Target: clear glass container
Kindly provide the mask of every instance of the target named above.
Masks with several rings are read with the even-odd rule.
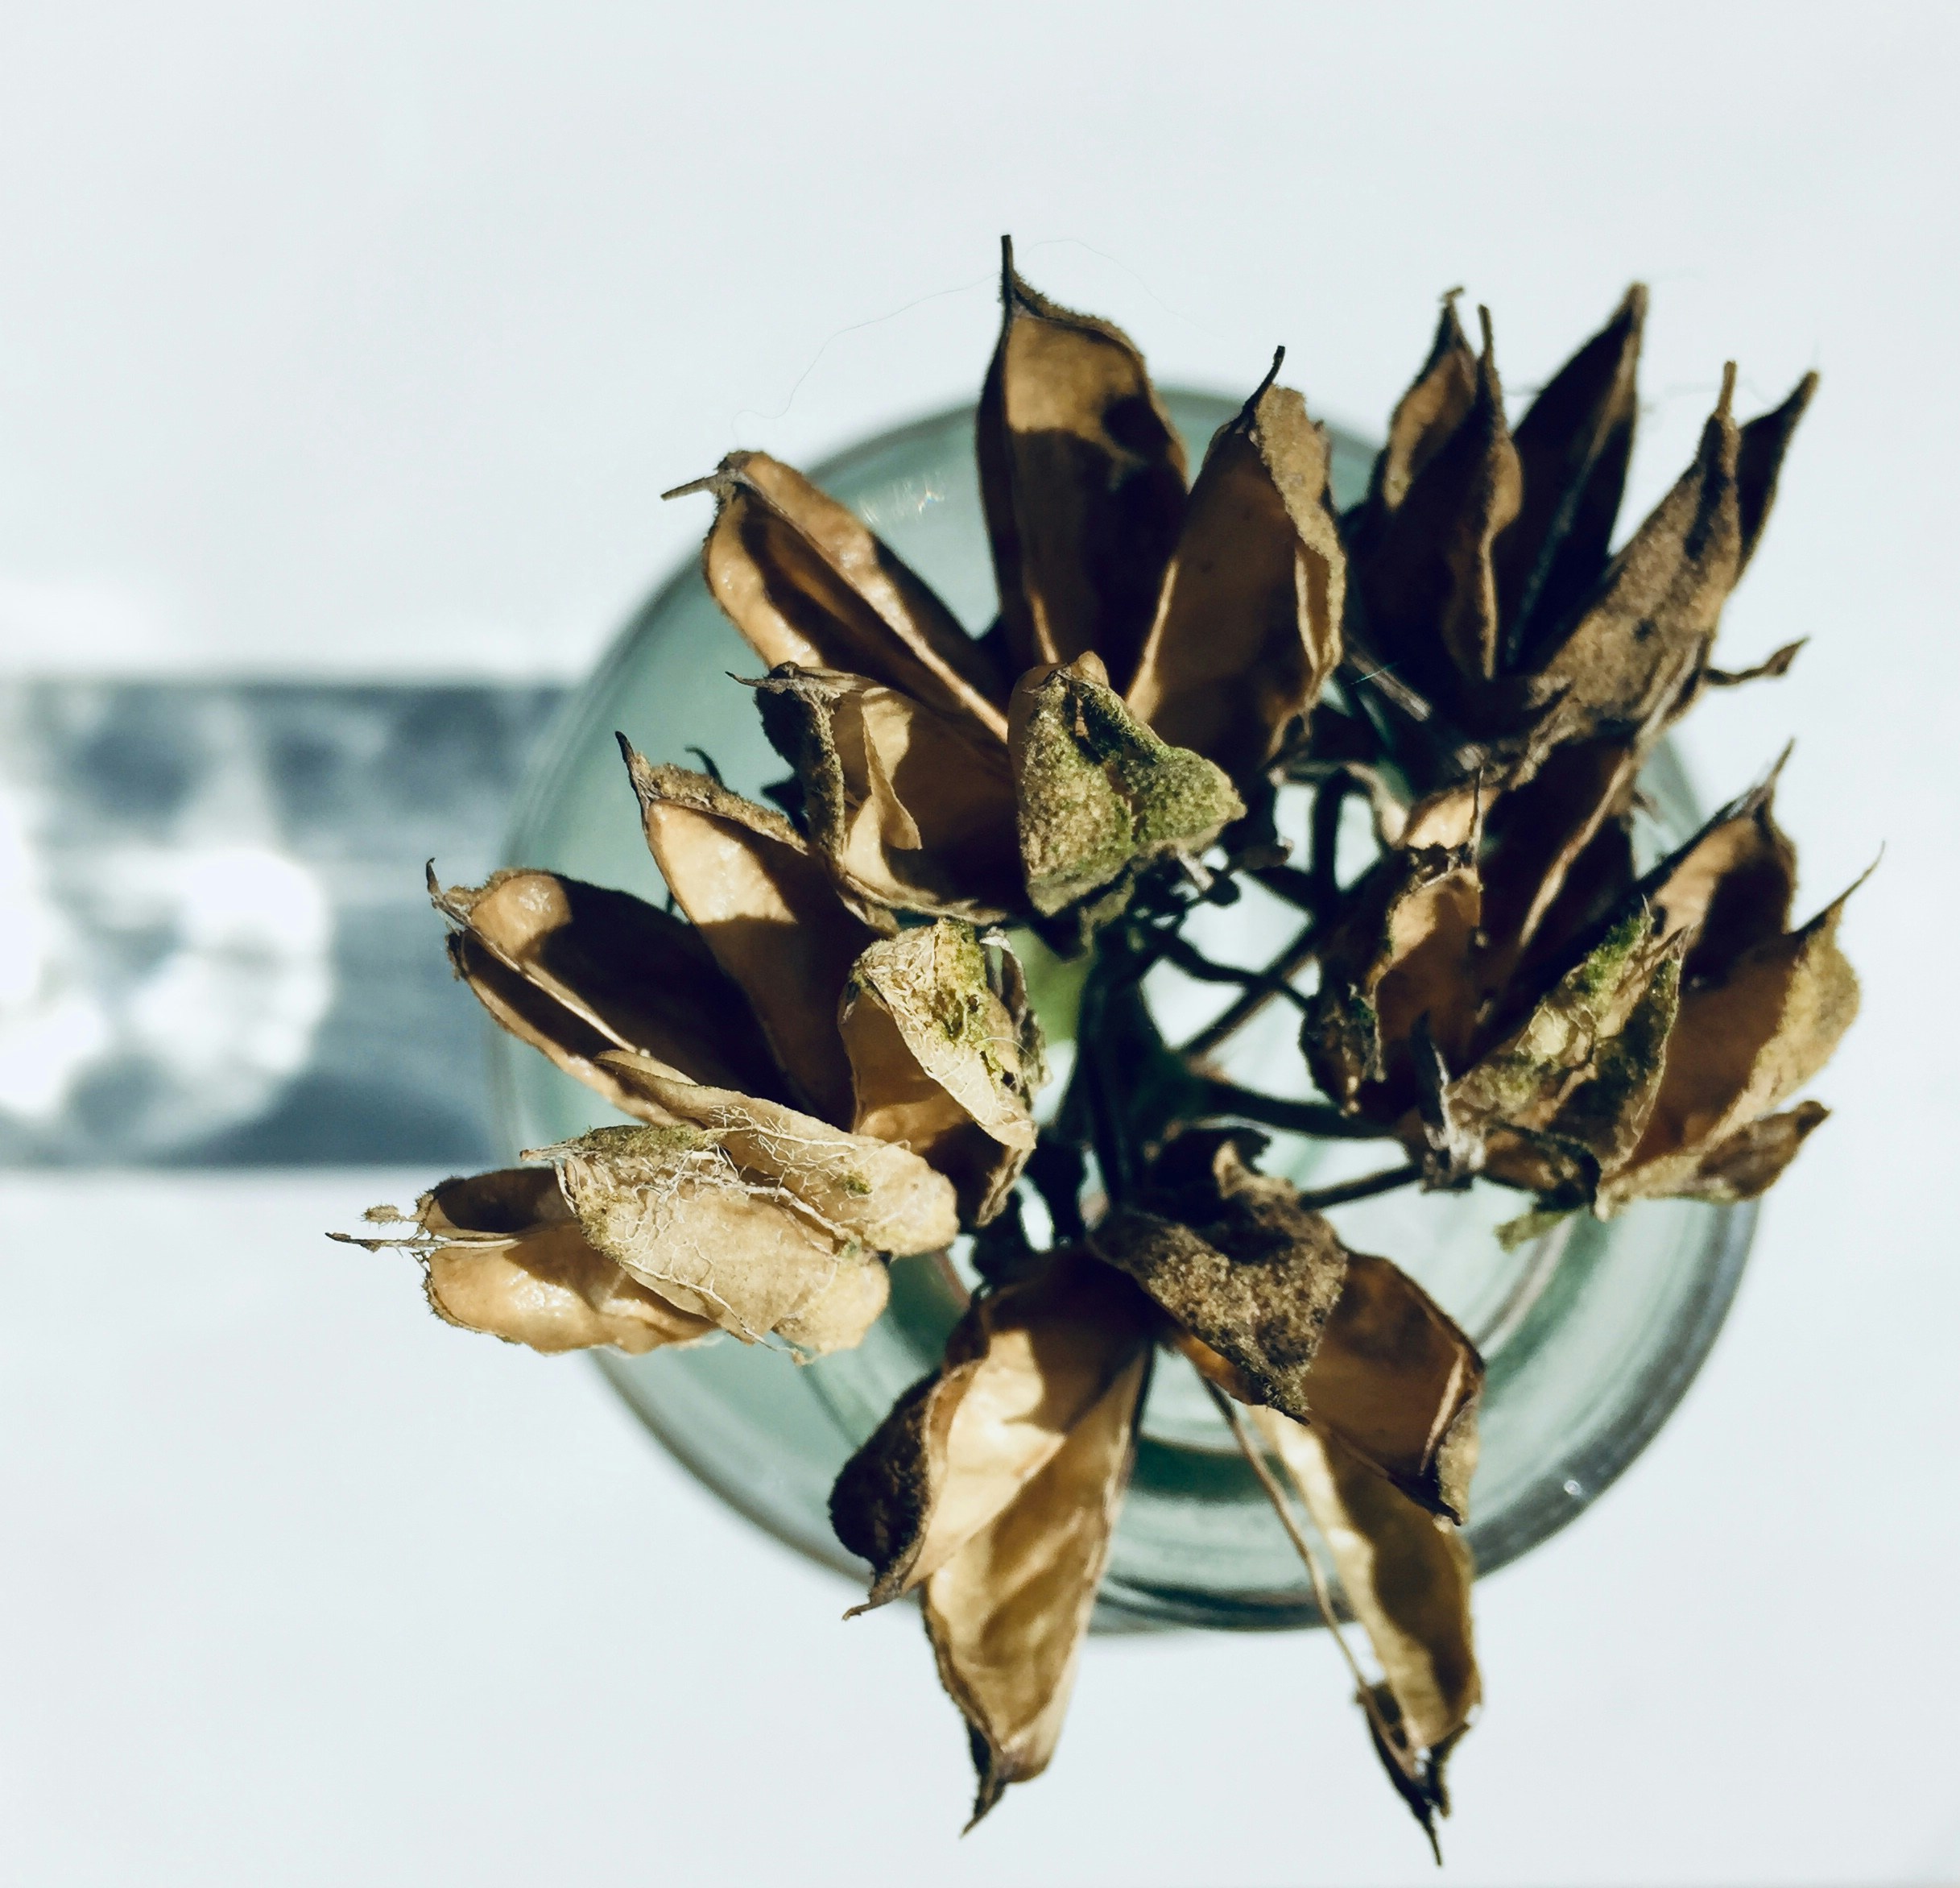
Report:
[[[1389,1255],[1430,1290],[1481,1345],[1489,1368],[1468,1537],[1483,1571],[1521,1555],[1595,1501],[1664,1422],[1707,1354],[1732,1299],[1750,1247],[1755,1208],[1643,1201],[1606,1224],[1579,1215],[1510,1252],[1495,1229],[1527,1208],[1524,1197],[1481,1182],[1464,1194],[1392,1194],[1335,1209],[1330,1216],[1350,1247]],[[958,1250],[949,1261],[908,1259],[893,1265],[891,1307],[859,1349],[799,1366],[781,1353],[722,1338],[684,1351],[598,1357],[611,1385],[669,1451],[731,1505],[785,1542],[856,1577],[864,1570],[832,1537],[826,1502],[834,1476],[904,1389],[932,1368],[966,1298]],[[660,900],[664,891],[643,843],[613,731],[657,760],[705,751],[731,786],[753,796],[788,771],[763,739],[750,694],[727,679],[759,669],[689,564],[643,607],[564,713],[520,801],[508,858]],[[1181,1358],[1159,1356],[1097,1622],[1103,1629],[1176,1625],[1259,1629],[1310,1625],[1320,1617],[1298,1560],[1195,1375]],[[817,482],[858,511],[978,631],[996,607],[974,462],[972,410],[961,408],[882,436],[813,469]],[[498,1034],[492,1048],[499,1112],[513,1154],[622,1118],[533,1052]],[[1247,963],[1267,961],[1292,935],[1298,914],[1253,889],[1234,907],[1197,913],[1190,934],[1213,955]],[[1232,1079],[1281,1095],[1310,1095],[1290,1012],[1271,1009],[1220,1058]],[[1267,1165],[1312,1186],[1354,1177],[1400,1158],[1392,1144],[1309,1141],[1278,1135]],[[1056,1076],[1043,1099],[1052,1108],[1066,1076],[1077,973],[1022,938]],[[1693,828],[1697,813],[1678,764],[1665,749],[1647,773],[1640,839],[1651,856]],[[1173,1041],[1202,1026],[1230,996],[1166,969],[1153,973],[1152,1008]],[[1165,395],[1193,459],[1234,404],[1199,392]],[[1365,488],[1372,449],[1337,434],[1333,480],[1343,505]],[[1281,832],[1304,838],[1304,806],[1281,805]]]

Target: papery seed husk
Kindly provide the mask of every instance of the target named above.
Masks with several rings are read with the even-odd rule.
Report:
[[[1399,1720],[1418,1753],[1446,1742],[1466,1726],[1482,1697],[1470,1607],[1474,1567],[1468,1545],[1458,1527],[1412,1502],[1333,1438],[1267,1407],[1253,1410],[1254,1420],[1289,1472],[1331,1554],[1343,1596],[1367,1637],[1399,1708]]]
[[[902,1257],[942,1249],[959,1229],[952,1184],[916,1153],[877,1138],[848,1132],[776,1103],[688,1082],[652,1059],[615,1051],[605,1063],[643,1099],[673,1120],[709,1136],[744,1174],[781,1190],[841,1236],[860,1242],[868,1249]]]
[[[987,655],[932,591],[851,512],[787,465],[758,452],[730,454],[702,486],[715,492],[717,509],[703,553],[708,588],[741,632],[771,669],[783,665],[854,673],[902,692],[998,739],[1004,738],[1006,685]]]
[[[831,1517],[841,1542],[872,1564],[873,1577],[866,1604],[875,1607],[904,1595],[946,1563],[1019,1497],[1062,1447],[1067,1438],[1148,1349],[1155,1325],[1148,1304],[1130,1281],[1079,1252],[1063,1250],[1033,1277],[978,1298],[949,1338],[942,1367],[909,1390],[840,1474],[830,1500]]]
[[[1528,1108],[1518,1120],[1493,1123],[1485,1128],[1482,1170],[1492,1178],[1549,1197],[1594,1199],[1602,1178],[1630,1157],[1652,1116],[1664,1070],[1667,1046],[1677,1017],[1685,936],[1665,941],[1640,992],[1618,1029],[1592,1045],[1581,1067],[1558,1079],[1559,1098],[1549,1118]]]
[[[944,1686],[966,1719],[978,1785],[969,1829],[996,1804],[1008,1786],[1041,1774],[1056,1746],[1135,1455],[1136,1419],[1148,1377],[1151,1352],[1140,1348],[1015,1501],[981,1530],[924,1582],[922,1610]]]
[[[548,1353],[610,1346],[633,1355],[700,1339],[716,1329],[713,1323],[683,1310],[629,1274],[587,1241],[551,1170],[509,1169],[446,1182],[420,1197],[413,1218],[417,1231],[407,1240],[353,1240],[371,1248],[402,1243],[423,1260],[430,1307],[445,1322]],[[370,1219],[393,1219],[392,1211],[379,1208]]]
[[[1650,895],[1666,930],[1689,932],[1693,939],[1683,970],[1689,983],[1725,978],[1747,950],[1784,934],[1793,901],[1797,874],[1795,847],[1772,817],[1776,774],[1718,814],[1649,878]]]
[[[1465,795],[1467,828],[1434,818],[1434,809],[1417,808],[1403,844],[1385,855],[1354,888],[1321,954],[1321,984],[1302,1029],[1301,1045],[1317,1084],[1343,1107],[1361,1106],[1365,1097],[1391,1119],[1409,1103],[1412,1070],[1408,1045],[1416,1022],[1424,1018],[1447,1056],[1462,1059],[1478,1018],[1479,994],[1470,958],[1482,925],[1482,887],[1476,864],[1477,829],[1474,799]],[[1455,843],[1410,843],[1438,831]],[[1375,1085],[1385,1085],[1386,1098],[1366,1095]]]
[[[734,794],[705,775],[647,761],[622,741],[650,847],[672,893],[722,967],[745,994],[779,1062],[813,1112],[834,1124],[849,1119],[851,1104],[850,1070],[835,1026],[837,1006],[855,958],[879,935],[896,930],[895,921],[871,925],[845,908],[825,869],[784,817]]]
[[[1214,1220],[1206,1228],[1239,1248],[1230,1255],[1188,1224],[1132,1209],[1119,1210],[1095,1230],[1090,1242],[1098,1255],[1133,1278],[1177,1324],[1229,1361],[1257,1398],[1305,1420],[1310,1407],[1311,1368],[1345,1281],[1348,1255],[1325,1219],[1280,1198],[1267,1198],[1234,1221]]]
[[[1734,1204],[1758,1198],[1780,1178],[1809,1135],[1829,1117],[1830,1109],[1813,1100],[1805,1100],[1788,1112],[1767,1116],[1746,1125],[1725,1138],[1685,1154],[1629,1171],[1610,1204],[1644,1194],[1664,1194],[1718,1204]]]
[[[1737,481],[1741,543],[1738,564],[1738,578],[1754,557],[1776,498],[1784,460],[1790,441],[1820,383],[1815,371],[1805,374],[1780,406],[1743,426],[1738,449]],[[1782,673],[1771,666],[1768,673]]]
[[[1464,333],[1454,305],[1461,289],[1445,296],[1428,358],[1391,416],[1387,439],[1373,469],[1366,510],[1392,511],[1400,507],[1416,476],[1458,431],[1477,396],[1478,359]]]
[[[690,1126],[602,1128],[547,1151],[589,1241],[671,1302],[753,1344],[779,1333],[792,1341],[814,1313],[815,1352],[854,1345],[884,1308],[883,1266],[859,1240],[825,1221],[785,1189],[746,1174],[712,1134]],[[854,1271],[862,1276],[838,1293],[839,1276]],[[835,1316],[840,1300],[856,1315],[854,1323]]]
[[[1637,369],[1647,306],[1647,290],[1638,283],[1631,287],[1611,319],[1541,388],[1514,435],[1522,476],[1522,500],[1518,515],[1496,541],[1495,560],[1507,667],[1530,669],[1542,653],[1540,627],[1555,628],[1566,621],[1602,572],[1625,482],[1638,414]]]
[[[854,677],[785,667],[775,670],[758,689],[763,727],[772,744],[797,772],[810,843],[829,867],[846,904],[870,922],[889,909],[993,922],[1022,906],[1014,789],[1006,747],[967,719],[944,714],[894,689]]]
[[[1449,674],[1472,684],[1490,681],[1497,673],[1500,624],[1492,547],[1518,511],[1521,488],[1518,457],[1506,424],[1487,313],[1482,310],[1484,347],[1476,362],[1470,399],[1446,434],[1434,423],[1425,431],[1425,453],[1396,499],[1392,467],[1383,467],[1371,499],[1350,526],[1354,583],[1359,597],[1369,652],[1378,662],[1396,665],[1416,688],[1453,699]],[[1453,346],[1444,358],[1453,366],[1458,357]]]
[[[999,590],[1004,640],[1016,673],[1039,664],[1068,663],[1088,650],[1099,654],[1119,690],[1128,685],[1155,613],[1162,575],[1174,552],[1186,501],[1185,452],[1133,342],[1110,323],[1070,312],[1038,295],[1014,271],[1011,248],[1003,242],[1002,330],[982,393],[976,428],[981,487]]]
[[[1387,1259],[1350,1252],[1342,1291],[1325,1326],[1305,1381],[1304,1409],[1273,1406],[1336,1439],[1422,1507],[1463,1524],[1477,1454],[1477,1412],[1484,1377],[1483,1362],[1469,1339],[1422,1289]]]
[[[1167,741],[1201,754],[1235,779],[1243,780],[1268,763],[1340,661],[1346,561],[1328,498],[1329,448],[1325,432],[1309,418],[1300,395],[1268,383],[1214,437],[1195,485],[1151,632],[1126,701],[1131,711]]]
[[[852,1064],[856,1091],[855,1132],[908,1146],[954,1181],[966,1221],[982,1224],[999,1212],[1035,1144],[1032,1077],[1040,1071],[1023,1060],[1023,1032],[1032,1021],[1025,1009],[1017,1016],[994,987],[986,950],[968,926],[944,921],[870,946],[857,961],[841,1013],[840,1027]]]
[[[1538,1003],[1515,1033],[1482,1057],[1449,1084],[1450,1103],[1472,1127],[1482,1131],[1495,1125],[1534,1130],[1550,1128],[1573,1092],[1598,1074],[1600,1054],[1618,1037],[1666,964],[1677,965],[1685,940],[1672,941],[1658,933],[1648,910],[1637,905]]]
[[[1164,742],[1132,716],[1106,681],[1100,663],[1091,655],[1067,667],[1031,669],[1017,684],[1011,705],[1011,746],[1017,789],[1020,846],[1029,899],[1037,912],[1051,916],[1124,883],[1136,867],[1166,851],[1199,854],[1245,808],[1225,775],[1202,756]]]
[[[459,927],[448,940],[455,969],[502,1026],[627,1112],[626,1097],[596,1058],[609,1049],[629,1049],[656,1056],[693,1079],[771,1095],[779,1092],[783,1079],[746,1000],[690,925],[634,896],[543,871],[499,872],[481,888],[430,888],[438,908]]]
[[[1717,1149],[1776,1109],[1822,1068],[1857,1013],[1859,991],[1855,975],[1835,939],[1848,892],[1797,932],[1767,939],[1745,950],[1722,978],[1691,987],[1684,996],[1654,1109],[1640,1145],[1602,1195],[1607,1210],[1627,1199],[1668,1194],[1707,1185],[1703,1166]],[[1802,1135],[1785,1141],[1792,1154]]]
[[[1743,542],[1737,476],[1739,435],[1731,411],[1735,370],[1725,368],[1721,401],[1704,428],[1697,458],[1615,558],[1569,628],[1557,634],[1539,672],[1538,687],[1558,726],[1578,737],[1601,728],[1643,727],[1684,706],[1712,646],[1722,609],[1740,573]]]

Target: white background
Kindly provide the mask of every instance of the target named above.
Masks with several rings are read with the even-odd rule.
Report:
[[[1478,1591],[1490,1705],[1458,1761],[1449,1874],[1460,1882],[1838,1882],[1960,1878],[1955,1580],[1960,1259],[1953,1248],[1956,735],[1956,27],[1929,6],[916,6],[10,3],[0,17],[0,667],[10,673],[577,673],[701,522],[656,495],[742,443],[802,458],[974,390],[990,342],[994,243],[1008,229],[1037,284],[1125,322],[1164,378],[1243,389],[1284,340],[1291,379],[1328,416],[1376,427],[1425,348],[1438,292],[1460,282],[1491,304],[1512,392],[1538,382],[1639,275],[1653,286],[1636,510],[1679,469],[1731,352],[1750,411],[1822,368],[1766,547],[1727,618],[1725,660],[1813,636],[1793,676],[1700,710],[1688,749],[1707,793],[1732,790],[1797,732],[1779,810],[1803,842],[1807,908],[1888,850],[1846,925],[1867,1012],[1818,1091],[1839,1110],[1774,1197],[1734,1321],[1677,1421],[1597,1511]],[[0,1190],[0,1876],[10,1882],[951,1882],[1237,1884],[1429,1879],[1420,1841],[1379,1782],[1321,1638],[1095,1644],[1056,1766],[964,1843],[965,1742],[909,1617],[837,1623],[847,1592],[725,1514],[644,1442],[589,1368],[468,1339],[428,1318],[406,1266],[325,1245],[319,1231],[431,1175],[6,1179]]]

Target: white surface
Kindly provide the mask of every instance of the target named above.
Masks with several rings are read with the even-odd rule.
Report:
[[[1952,1248],[1954,614],[1955,25],[1939,7],[908,8],[89,6],[15,0],[0,22],[0,666],[8,670],[576,671],[702,519],[655,495],[740,442],[801,457],[974,389],[990,342],[992,243],[1004,227],[1044,287],[1125,321],[1165,378],[1249,386],[1274,341],[1322,411],[1379,424],[1453,282],[1491,302],[1512,390],[1539,379],[1639,274],[1655,288],[1636,507],[1673,477],[1731,351],[1754,408],[1815,363],[1826,379],[1725,641],[1736,661],[1813,633],[1793,677],[1700,710],[1689,745],[1711,793],[1735,787],[1797,731],[1781,803],[1816,903],[1888,847],[1846,925],[1867,1011],[1819,1091],[1841,1111],[1777,1194],[1734,1323],[1678,1421],[1594,1514],[1480,1594],[1491,1706],[1458,1760],[1450,1874],[1459,1882],[1865,1882],[1960,1878],[1953,1517],[1960,1273]],[[845,1593],[721,1513],[643,1443],[589,1370],[465,1339],[421,1312],[407,1269],[316,1239],[424,1176],[3,1181],[0,1335],[0,1878],[15,1882],[944,1880],[1124,1884],[1426,1878],[1420,1847],[1375,1777],[1324,1642],[1169,1640],[1093,1648],[1058,1763],[961,1845],[966,1753],[912,1620],[836,1623]]]

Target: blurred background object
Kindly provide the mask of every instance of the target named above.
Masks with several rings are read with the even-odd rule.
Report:
[[[452,882],[477,883],[498,863],[513,793],[560,693],[550,686],[85,681],[0,681],[0,1163],[13,1165],[493,1164],[503,1156],[490,1117],[480,1011],[451,976],[420,875],[432,855]]]

